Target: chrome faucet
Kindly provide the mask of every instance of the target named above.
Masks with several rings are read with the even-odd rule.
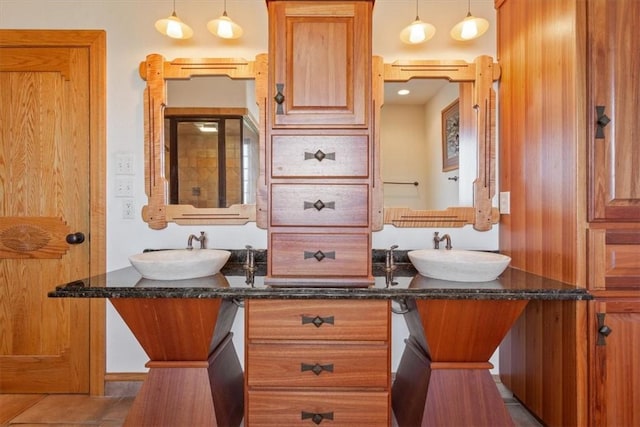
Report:
[[[187,250],[192,250],[193,248],[193,241],[195,238],[195,240],[200,242],[200,249],[204,249],[206,248],[205,241],[206,240],[204,231],[202,231],[201,230],[199,238],[193,234],[189,235],[188,239]]]
[[[246,259],[243,267],[245,271],[246,278],[245,283],[253,287],[254,281],[254,277],[256,269],[255,264],[255,257],[253,249],[251,245],[246,245]]]
[[[441,241],[445,240],[446,242],[445,248],[446,250],[450,250],[452,249],[451,238],[449,234],[445,234],[441,237],[439,237],[439,232],[435,232],[433,242],[434,240],[434,249],[439,249],[439,245]]]
[[[394,261],[393,252],[394,249],[398,248],[398,245],[393,245],[386,251],[385,264],[385,269],[386,286],[393,286],[397,285],[397,282],[394,282],[393,277],[394,272],[397,268]]]

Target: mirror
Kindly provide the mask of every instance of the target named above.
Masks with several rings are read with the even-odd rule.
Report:
[[[477,163],[477,172],[467,180],[473,182],[470,190],[466,184],[463,191],[468,191],[473,201],[472,206],[457,206],[444,209],[422,209],[406,206],[385,207],[383,201],[384,186],[379,161],[381,155],[380,140],[375,141],[373,153],[374,176],[372,230],[380,230],[384,223],[400,227],[460,227],[471,223],[479,231],[489,230],[499,219],[498,209],[491,206],[495,192],[495,94],[492,83],[499,78],[500,69],[490,56],[480,56],[473,62],[449,60],[408,60],[385,64],[381,57],[374,57],[374,79],[373,86],[376,135],[380,135],[380,108],[384,103],[384,82],[406,82],[418,79],[445,79],[459,84],[460,141],[470,141],[476,152],[471,161]],[[261,174],[266,170],[261,166],[257,181],[256,204],[232,204],[228,207],[197,207],[192,204],[169,204],[169,175],[165,169],[165,113],[167,108],[187,108],[188,104],[172,105],[167,104],[167,86],[169,81],[190,86],[203,76],[226,76],[235,80],[255,80],[255,97],[259,159],[264,159],[264,135],[267,89],[267,54],[258,55],[254,61],[231,58],[176,59],[168,62],[160,54],[150,54],[140,65],[139,73],[147,83],[144,93],[145,153],[145,190],[149,201],[142,211],[143,218],[153,230],[165,228],[168,222],[183,224],[243,224],[255,220],[258,227],[266,228],[267,222],[265,179]],[[189,185],[188,189],[197,193],[197,185]],[[183,87],[173,98],[186,91]]]
[[[472,63],[460,61],[418,60],[401,61],[383,65],[379,73],[385,86],[409,82],[415,89],[425,90],[429,85],[436,93],[432,105],[425,107],[398,106],[392,102],[386,112],[384,86],[376,91],[382,108],[376,112],[381,128],[390,121],[400,123],[400,129],[379,129],[382,185],[384,193],[384,223],[400,227],[460,227],[471,223],[479,231],[489,230],[499,219],[498,209],[491,206],[495,192],[495,94],[492,83],[499,78],[500,68],[489,56],[480,56]],[[458,146],[458,155],[446,154],[446,146]],[[422,147],[409,147],[410,157],[402,146],[423,143]],[[439,180],[434,188],[428,181],[428,175]],[[426,151],[425,139],[437,150]],[[431,158],[428,166],[414,161]],[[415,124],[427,116],[430,124]],[[415,142],[417,132],[424,140]],[[460,166],[451,165],[452,157]],[[392,168],[394,163],[405,168]],[[438,129],[426,132],[429,126]],[[453,196],[450,191],[442,188],[453,188]]]
[[[149,201],[142,211],[143,218],[153,230],[165,228],[168,222],[183,224],[243,224],[256,220],[256,188],[259,172],[260,147],[264,147],[264,121],[259,118],[265,96],[259,94],[266,76],[266,54],[257,56],[255,61],[234,58],[178,59],[167,61],[159,54],[150,54],[140,65],[139,73],[147,83],[144,94],[145,126],[145,189]],[[213,137],[200,130],[214,130],[224,130]]]

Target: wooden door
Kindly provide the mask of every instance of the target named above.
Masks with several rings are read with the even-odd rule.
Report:
[[[92,263],[101,251],[89,241],[89,237],[104,240],[103,232],[96,229],[99,212],[92,216],[92,195],[99,199],[97,173],[90,166],[105,171],[92,149],[102,152],[98,145],[101,114],[91,110],[104,99],[97,99],[95,79],[101,79],[100,67],[94,71],[96,53],[87,48],[86,44],[95,42],[104,55],[104,32],[69,32],[65,35],[58,32],[0,32],[0,176],[0,318],[2,329],[0,336],[0,393],[86,393],[90,391],[90,355],[90,299],[50,299],[46,294],[59,284],[88,276],[96,271]]]
[[[371,86],[371,55],[364,52],[371,52],[371,14],[372,2],[299,1],[283,2],[268,2],[270,18],[270,43],[271,57],[276,59],[271,66],[270,81],[273,123],[275,127],[288,125],[301,126],[334,126],[367,127]]]
[[[588,49],[589,113],[590,176],[589,183],[589,219],[593,221],[640,221],[640,144],[640,123],[638,119],[638,103],[640,99],[640,54],[640,32],[630,31],[640,19],[640,2],[636,0],[589,0],[587,12],[588,30]]]
[[[636,298],[600,299],[590,304],[593,309],[591,315],[591,349],[593,356],[593,371],[591,379],[591,426],[636,426],[640,425],[640,369],[640,354],[637,350],[640,346],[640,299]]]

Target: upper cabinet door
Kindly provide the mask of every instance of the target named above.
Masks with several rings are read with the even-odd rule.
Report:
[[[636,0],[589,0],[587,9],[588,29],[589,139],[590,152],[589,183],[589,221],[640,221],[640,123],[638,109],[640,98],[640,32],[632,30],[640,19],[640,2]]]
[[[274,127],[351,127],[362,128],[368,126],[369,104],[371,88],[371,13],[373,1],[270,1],[268,5],[270,17],[270,86],[272,123]]]

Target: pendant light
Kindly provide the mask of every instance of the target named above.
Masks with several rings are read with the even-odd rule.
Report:
[[[401,41],[407,44],[418,44],[430,40],[435,33],[436,29],[432,24],[426,23],[420,20],[418,10],[418,0],[416,0],[416,18],[412,23],[401,31],[400,36]]]
[[[173,12],[168,18],[160,19],[155,22],[155,28],[161,33],[172,38],[179,39],[187,39],[193,36],[193,30],[183,22],[178,17],[175,11],[175,0],[173,0]]]
[[[228,17],[226,9],[226,0],[224,0],[224,10],[222,16],[216,19],[211,20],[207,23],[207,27],[210,32],[219,37],[226,39],[234,39],[238,38],[242,36],[243,32],[242,28]]]
[[[489,22],[485,18],[474,17],[470,12],[470,0],[468,0],[468,12],[466,17],[460,22],[453,27],[450,33],[453,39],[461,41],[465,41],[478,38],[486,32],[489,26]]]

